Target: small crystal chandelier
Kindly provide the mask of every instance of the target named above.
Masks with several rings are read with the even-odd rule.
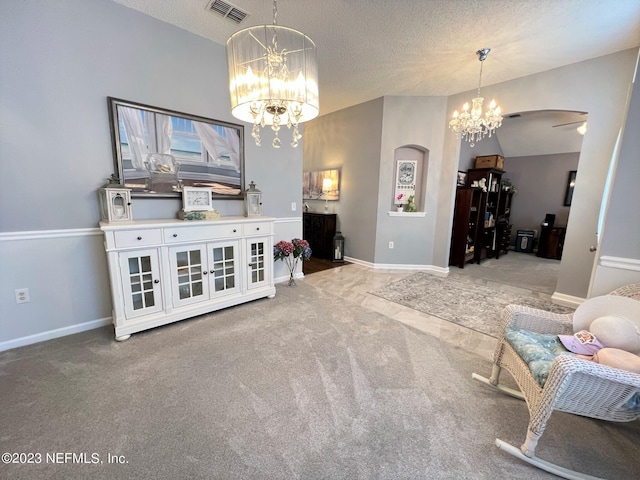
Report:
[[[454,110],[453,118],[449,123],[450,129],[460,137],[469,142],[471,147],[477,142],[487,135],[491,137],[494,130],[500,127],[502,121],[501,110],[494,100],[490,102],[488,110],[483,114],[482,109],[484,98],[480,96],[480,92],[482,75],[482,66],[490,51],[490,48],[484,48],[476,52],[481,63],[480,76],[479,80],[477,97],[472,100],[472,108],[469,112],[469,104],[465,103],[462,108],[462,114]]]
[[[252,134],[257,145],[261,145],[260,129],[269,124],[275,135],[272,144],[274,148],[280,148],[281,142],[278,135],[281,126],[286,125],[289,129],[293,128],[291,146],[296,147],[301,136],[298,130],[298,124],[315,118],[319,112],[318,75],[315,44],[310,38],[298,31],[277,25],[277,4],[273,0],[273,25],[263,25],[251,27],[238,31],[229,38],[226,46],[229,74],[231,105],[233,116],[243,121],[253,124]]]

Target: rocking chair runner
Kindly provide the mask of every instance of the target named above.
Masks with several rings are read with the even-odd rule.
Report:
[[[621,422],[632,421],[640,417],[640,410],[629,408],[630,400],[640,398],[640,374],[614,368],[570,355],[559,355],[554,359],[543,387],[538,382],[527,364],[505,338],[508,327],[546,334],[573,335],[572,314],[557,314],[522,306],[510,305],[505,308],[502,314],[502,327],[493,358],[492,374],[489,379],[473,373],[472,377],[505,393],[526,401],[530,416],[525,443],[519,449],[497,438],[496,445],[501,449],[541,469],[567,479],[592,479],[596,478],[545,461],[535,456],[536,445],[543,433],[551,413],[556,410],[597,419]],[[615,290],[610,294],[630,297],[640,301],[640,284],[632,284]],[[509,372],[519,387],[520,391],[501,385],[499,379],[502,367]]]

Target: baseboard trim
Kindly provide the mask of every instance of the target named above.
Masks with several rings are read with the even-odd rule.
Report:
[[[409,270],[414,271],[425,271],[440,276],[447,276],[449,272],[449,267],[444,268],[431,265],[393,264],[372,263],[351,257],[345,256],[345,261],[376,269]]]
[[[0,352],[41,342],[69,335],[106,326],[112,324],[112,320],[111,316],[106,318],[92,321],[43,332],[36,334],[15,339],[3,342],[0,342]]]
[[[561,305],[569,307],[576,308],[586,300],[584,298],[572,296],[556,292],[554,292],[551,297],[552,302]]]

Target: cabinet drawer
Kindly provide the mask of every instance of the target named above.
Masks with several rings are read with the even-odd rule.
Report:
[[[245,236],[250,235],[267,235],[273,233],[271,232],[272,222],[253,222],[251,223],[247,223],[243,225],[243,233]]]
[[[162,233],[161,229],[146,229],[142,230],[114,231],[115,244],[116,248],[125,248],[142,246],[157,245],[162,243]]]
[[[212,225],[202,226],[176,227],[169,227],[164,229],[164,242],[169,244],[190,241],[204,241],[212,239],[229,238],[239,237],[242,232],[241,224],[221,224],[213,226]]]

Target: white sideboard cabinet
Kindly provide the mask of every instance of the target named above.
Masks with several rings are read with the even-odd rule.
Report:
[[[133,333],[264,297],[274,298],[276,292],[273,276],[273,247],[274,219],[265,217],[224,217],[214,221],[188,221],[176,220],[154,221],[134,221],[123,223],[99,223],[104,233],[113,302],[113,319],[116,341],[126,340]]]

